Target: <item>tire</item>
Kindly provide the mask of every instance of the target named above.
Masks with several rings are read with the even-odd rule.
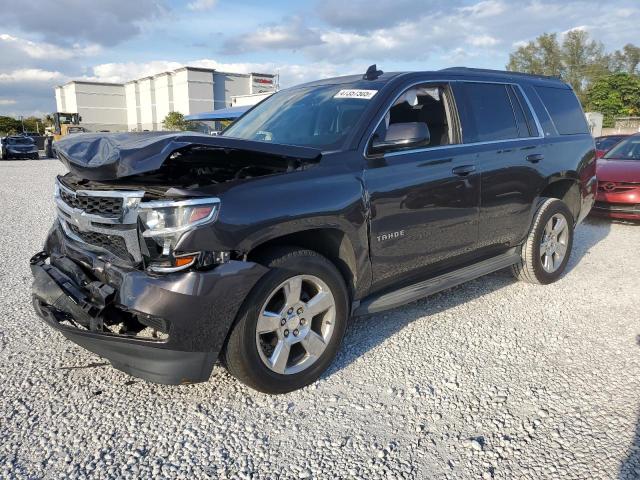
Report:
[[[344,280],[335,266],[327,259],[314,251],[292,247],[283,247],[271,251],[260,261],[271,270],[260,279],[243,304],[221,355],[222,362],[233,376],[252,388],[265,393],[278,394],[289,392],[311,384],[327,369],[334,359],[341,344],[349,313],[348,295]],[[323,313],[312,313],[319,312],[333,300],[332,305]],[[300,303],[296,304],[286,298],[300,298]],[[266,333],[258,333],[258,323]],[[301,287],[296,290],[298,279]],[[312,317],[306,320],[305,313]],[[270,315],[260,315],[264,312]]]
[[[571,253],[574,233],[574,217],[565,203],[558,199],[551,198],[543,200],[535,215],[530,231],[522,247],[522,260],[511,268],[516,279],[536,284],[549,284],[558,280],[565,270]],[[562,220],[565,224],[562,229]]]

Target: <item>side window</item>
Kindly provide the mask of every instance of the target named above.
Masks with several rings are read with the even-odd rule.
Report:
[[[470,143],[517,139],[520,135],[511,101],[505,84],[460,82],[455,85],[454,90],[456,97],[460,97],[464,106],[461,110],[464,143]]]
[[[374,132],[373,139],[384,139],[390,125],[402,123],[423,123],[427,126],[431,140],[425,148],[460,143],[457,126],[453,120],[452,110],[451,95],[449,88],[445,85],[424,84],[411,87],[402,93],[386,113]]]
[[[557,130],[560,135],[583,134],[590,133],[589,128],[577,98],[572,90],[565,88],[541,87],[537,86],[535,89],[546,108]]]

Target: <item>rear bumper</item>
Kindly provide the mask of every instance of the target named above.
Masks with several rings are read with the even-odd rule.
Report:
[[[39,152],[9,152],[9,151],[5,154],[7,159],[34,159],[39,158]]]
[[[101,280],[96,277],[78,278],[83,271],[72,266],[82,264],[70,257],[56,252],[52,258],[48,259],[50,252],[44,252],[33,257],[30,264],[33,276],[32,296],[35,311],[49,325],[77,344],[109,360],[114,367],[134,376],[156,383],[170,384],[193,383],[207,380],[244,298],[267,269],[260,265],[248,262],[232,261],[211,270],[154,276],[138,270],[124,270],[107,263],[100,266]],[[120,317],[137,320],[146,325],[157,325],[165,338],[149,338],[127,333],[114,333],[107,325]],[[118,280],[113,282],[102,282],[105,278]],[[71,249],[65,249],[67,253],[73,254]]]

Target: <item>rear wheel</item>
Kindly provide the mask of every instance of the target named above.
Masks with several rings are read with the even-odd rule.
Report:
[[[541,205],[536,213],[530,232],[522,248],[522,260],[513,266],[513,273],[518,279],[537,284],[548,284],[557,280],[565,270],[571,253],[574,229],[574,221],[573,216],[565,203],[557,199],[546,199]]]
[[[348,313],[348,297],[344,281],[336,268],[329,260],[313,251],[294,248],[284,248],[271,252],[262,262],[271,269],[256,285],[244,304],[227,342],[222,359],[231,374],[254,389],[267,393],[285,393],[310,384],[322,374],[334,359],[344,334]]]

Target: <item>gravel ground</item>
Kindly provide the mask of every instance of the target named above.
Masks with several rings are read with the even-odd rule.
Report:
[[[351,324],[338,359],[322,379],[304,390],[275,398],[248,390],[217,366],[208,384],[173,387],[148,384],[120,373],[43,325],[30,309],[28,257],[39,249],[54,215],[51,198],[53,177],[63,169],[56,161],[0,162],[0,237],[0,371],[0,478],[148,478],[152,477],[213,478],[581,478],[640,478],[640,427],[638,422],[640,383],[640,290],[640,226],[590,220],[577,231],[569,272],[557,283],[546,288],[515,282],[507,272],[500,272],[402,308],[358,320]]]

